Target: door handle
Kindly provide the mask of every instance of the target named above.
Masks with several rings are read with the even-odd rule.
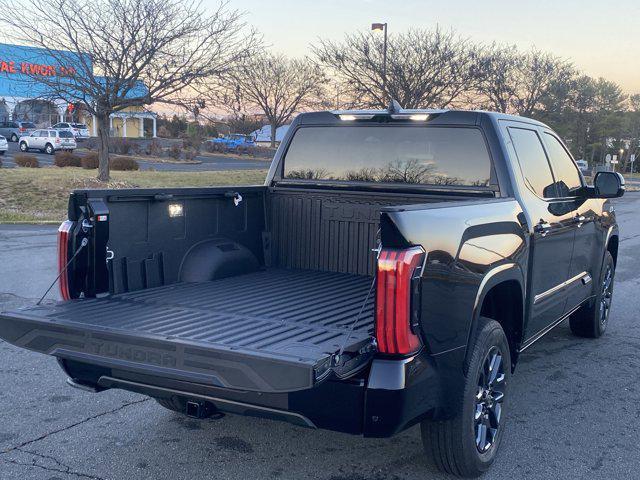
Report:
[[[551,229],[551,224],[542,220],[539,223],[534,226],[534,232],[539,234],[543,237],[546,236]]]

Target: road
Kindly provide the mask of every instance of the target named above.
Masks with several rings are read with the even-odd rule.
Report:
[[[249,158],[238,158],[222,155],[208,155],[200,155],[195,158],[202,163],[197,164],[191,163],[167,163],[138,160],[141,170],[174,171],[188,171],[192,172],[209,171],[234,170],[265,170],[269,168],[270,160]],[[14,159],[14,155],[19,152],[17,143],[9,142],[9,151],[3,156],[0,159],[3,168],[14,168],[16,165]],[[37,157],[41,166],[49,166],[53,165],[54,157],[34,150],[29,152]]]
[[[363,480],[444,478],[425,462],[417,426],[391,439],[368,439],[325,431],[314,431],[272,421],[228,415],[218,420],[195,421],[168,411],[142,396],[115,390],[93,394],[70,389],[53,359],[0,343],[0,478],[28,480],[107,479],[113,480],[226,479],[282,479]],[[621,233],[620,251],[613,306],[607,334],[597,341],[574,338],[565,323],[523,354],[512,383],[507,427],[500,455],[486,479],[636,479],[640,468],[640,327],[636,319],[640,308],[640,258],[637,253],[640,248],[640,193],[629,193],[616,203]],[[0,226],[0,300],[8,307],[30,304],[38,298],[55,276],[55,229],[48,227]]]

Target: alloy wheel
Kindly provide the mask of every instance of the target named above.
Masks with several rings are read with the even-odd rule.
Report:
[[[608,265],[602,284],[602,287],[600,299],[599,312],[600,322],[603,327],[606,325],[608,318],[610,310],[612,298],[613,284],[613,270],[611,265]]]
[[[480,453],[486,453],[495,442],[499,431],[506,384],[505,367],[502,353],[498,347],[494,346],[487,352],[479,374],[477,391],[475,402],[474,418],[476,447]]]

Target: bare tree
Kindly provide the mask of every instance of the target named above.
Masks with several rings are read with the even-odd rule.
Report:
[[[321,69],[306,59],[289,59],[284,56],[267,53],[255,57],[245,62],[233,73],[231,87],[241,99],[245,109],[263,112],[271,128],[271,146],[275,147],[276,137],[276,129],[290,121],[295,114],[318,103],[322,97],[325,76]]]
[[[483,98],[488,108],[505,113],[514,113],[531,116],[540,106],[543,101],[553,92],[558,92],[561,84],[570,85],[575,76],[575,70],[569,62],[545,52],[534,50],[525,53],[518,51],[515,46],[501,46],[496,44],[484,49],[481,55],[477,72],[480,83],[478,90],[479,95]]]
[[[342,85],[341,91],[348,93],[355,106],[365,107],[384,108],[392,97],[406,108],[431,107],[447,107],[465,92],[473,89],[476,76],[477,49],[466,40],[451,32],[445,32],[438,28],[433,31],[413,29],[403,33],[390,34],[388,39],[386,79],[386,92],[383,62],[383,38],[373,32],[349,34],[340,42],[321,40],[312,48],[319,63],[332,70]]]
[[[251,54],[258,40],[254,32],[246,30],[239,12],[228,9],[224,2],[213,11],[204,10],[198,0],[21,0],[0,0],[0,11],[21,13],[3,16],[0,25],[12,40],[44,49],[49,57],[60,67],[61,75],[30,75],[30,80],[42,86],[47,97],[80,104],[96,118],[99,141],[99,180],[109,180],[109,119],[111,114],[132,107],[139,107],[158,102],[187,104],[190,93],[195,92],[198,84],[228,73],[238,62]]]

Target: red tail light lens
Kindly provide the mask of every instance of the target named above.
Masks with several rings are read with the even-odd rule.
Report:
[[[61,224],[58,230],[58,273],[64,272],[60,276],[59,281],[60,293],[63,300],[67,300],[71,299],[68,277],[68,270],[63,271],[69,259],[69,242],[71,231],[74,223],[68,220]]]
[[[387,354],[409,354],[418,350],[421,344],[420,339],[411,329],[411,300],[412,278],[417,267],[421,265],[424,259],[424,251],[420,246],[404,250],[396,249],[382,249],[378,261],[377,275],[375,331],[379,352]]]

